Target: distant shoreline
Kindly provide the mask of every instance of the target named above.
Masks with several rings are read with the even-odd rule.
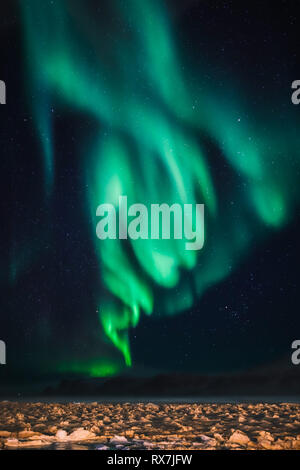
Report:
[[[161,403],[180,404],[189,404],[193,403],[200,404],[260,404],[264,403],[271,404],[283,404],[287,403],[292,404],[300,404],[300,396],[231,396],[215,396],[207,397],[203,396],[179,397],[139,396],[124,397],[120,396],[101,396],[38,396],[4,397],[0,399],[0,403],[10,402],[25,403],[47,403],[51,404],[60,403],[104,403],[108,404],[127,403],[153,403],[157,404]]]

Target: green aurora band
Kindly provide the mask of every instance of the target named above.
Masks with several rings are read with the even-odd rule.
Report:
[[[99,271],[104,287],[99,296],[99,316],[104,333],[121,352],[127,366],[131,365],[131,359],[128,330],[137,325],[141,314],[171,315],[188,309],[205,290],[226,277],[255,242],[274,229],[278,229],[288,222],[298,201],[299,139],[296,128],[290,128],[273,114],[267,115],[268,103],[255,107],[249,103],[238,80],[220,86],[201,77],[203,70],[197,71],[198,81],[190,80],[196,73],[185,66],[182,54],[175,43],[175,28],[165,2],[156,0],[98,1],[103,13],[93,17],[85,1],[20,0],[27,49],[29,90],[36,95],[33,105],[37,131],[41,142],[45,180],[45,193],[50,201],[55,182],[54,145],[50,109],[54,105],[91,115],[99,124],[98,136],[82,143],[82,172],[92,237],[99,262]],[[97,240],[95,231],[97,206],[103,202],[118,205],[119,195],[127,195],[129,203],[205,203],[206,221],[205,247],[199,253],[185,250],[185,240]],[[210,155],[204,142],[209,138],[234,175],[232,187],[221,196],[210,166]]]

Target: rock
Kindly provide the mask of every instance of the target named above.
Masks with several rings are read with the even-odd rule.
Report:
[[[100,432],[100,430],[98,426],[94,425],[93,425],[90,430],[92,432],[96,434],[99,434]]]
[[[292,441],[292,448],[295,450],[300,450],[300,440],[297,439],[296,441],[296,439]]]
[[[186,426],[180,425],[180,429],[185,432],[193,431],[193,427],[189,426]]]
[[[154,445],[155,444],[149,441],[144,441],[143,444],[146,448],[152,448]]]
[[[146,407],[147,410],[154,411],[159,411],[159,406],[155,404],[151,403],[149,403]]]
[[[47,430],[47,426],[44,424],[38,424],[34,426],[33,427],[33,431],[37,432],[35,433],[45,432]]]
[[[36,434],[32,436],[27,438],[27,440],[32,441],[32,440],[36,440],[37,438],[44,441],[45,440],[49,442],[55,442],[55,436],[46,435],[42,434],[36,435],[38,434]]]
[[[22,431],[18,433],[18,438],[21,439],[26,439],[31,437],[36,436],[36,437],[40,435],[39,434],[38,432],[30,431]]]
[[[233,432],[229,439],[229,442],[241,445],[247,445],[250,441],[250,440],[247,435],[242,432],[242,431],[237,430]]]
[[[60,426],[66,427],[64,426],[69,426],[69,424],[70,424],[68,420],[67,421],[61,420],[59,424],[60,424]]]
[[[42,447],[48,445],[49,443],[45,441],[40,440],[22,441],[24,442],[17,440],[19,439],[8,439],[5,443],[5,447],[10,448],[17,448],[36,447]]]
[[[109,450],[109,447],[105,445],[103,445],[96,447],[95,451],[96,450]]]
[[[92,439],[96,437],[96,434],[83,428],[79,428],[74,431],[68,436],[68,440],[73,441],[79,441],[83,440]]]
[[[271,449],[274,450],[282,450],[285,448],[283,447],[279,444],[276,443],[272,445]],[[295,450],[300,450],[300,447],[297,449]]]
[[[67,440],[67,432],[65,430],[61,430],[61,429],[57,431],[55,437],[60,441]]]
[[[268,432],[264,431],[260,431],[259,433],[259,437],[257,439],[259,445],[264,449],[265,449],[269,450],[274,449],[273,440],[274,442],[274,437]]]
[[[269,450],[273,449],[273,445],[272,442],[266,439],[261,439],[258,441],[260,446],[265,449]]]
[[[19,442],[18,439],[7,439],[6,443],[5,441],[5,446],[8,447],[17,447],[19,446]]]
[[[7,438],[11,436],[11,432],[5,431],[0,431],[0,438]]]
[[[199,436],[202,441],[205,442],[209,441],[212,439],[208,436],[204,435],[201,435]]]
[[[217,440],[208,436],[205,435],[201,435],[199,436],[202,442],[201,441],[201,445],[204,445],[206,449],[208,446],[213,448],[214,447],[217,445]]]
[[[240,445],[236,443],[230,442],[229,441],[226,445],[226,448],[232,450],[232,449],[237,450],[241,450],[245,448]]]
[[[127,441],[126,437],[122,436],[116,436],[118,435],[114,436],[111,440],[110,438],[110,444],[115,445],[121,444],[124,445],[128,444],[128,439]]]
[[[258,439],[259,441],[264,440],[266,440],[272,442],[274,441],[274,437],[268,432],[264,431],[259,431],[259,435]]]
[[[48,432],[51,434],[56,434],[57,430],[57,426],[51,426],[48,428]]]

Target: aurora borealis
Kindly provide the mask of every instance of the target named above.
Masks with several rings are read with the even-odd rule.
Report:
[[[240,46],[233,40],[225,44],[217,33],[209,37],[209,24],[204,20],[215,10],[207,2],[193,1],[182,7],[179,2],[151,0],[42,0],[20,0],[16,8],[19,24],[23,77],[22,96],[30,116],[30,140],[34,144],[27,174],[33,173],[33,187],[25,198],[27,222],[24,239],[17,229],[24,216],[18,208],[11,224],[8,264],[10,296],[24,277],[40,263],[50,274],[56,259],[59,266],[55,272],[66,273],[61,244],[73,238],[79,243],[70,265],[70,291],[79,289],[85,292],[76,314],[86,326],[83,336],[84,354],[77,343],[75,352],[45,359],[50,371],[84,373],[94,376],[114,374],[133,364],[129,338],[146,316],[158,318],[153,329],[159,331],[160,323],[189,311],[196,311],[201,329],[201,318],[213,313],[201,310],[201,297],[210,289],[229,279],[254,249],[277,237],[295,221],[299,202],[299,172],[300,168],[299,111],[290,100],[293,69],[284,62],[279,47],[276,53],[277,61],[271,62],[266,51],[256,52],[255,38]],[[205,247],[198,252],[185,250],[185,240],[99,240],[95,233],[97,223],[96,210],[99,204],[108,203],[118,205],[119,197],[126,195],[130,203],[205,204]],[[43,303],[44,314],[40,334],[49,337],[51,329],[51,312],[59,307],[62,294],[54,301],[48,288]],[[230,25],[216,20],[230,37],[245,37],[238,23],[245,13],[237,11]],[[85,273],[85,261],[94,275],[92,282],[84,273],[84,286],[72,281],[79,269]],[[72,308],[66,298],[63,304],[69,313],[62,313],[65,336],[72,321]],[[70,208],[69,214],[83,214],[73,229],[71,216],[64,219],[63,206]],[[91,328],[100,345],[88,351],[88,332]],[[243,47],[252,53],[247,71]],[[49,248],[54,253],[50,270],[47,265]],[[277,24],[269,26],[279,44],[281,35],[275,35]],[[253,72],[255,59],[259,70],[269,70],[265,74]],[[88,253],[81,254],[84,243],[90,246]],[[230,16],[231,1],[226,12],[227,21]],[[216,50],[229,51],[219,57]],[[26,142],[17,150],[22,154]],[[62,226],[64,234],[57,235]],[[38,214],[38,223],[32,223]]]

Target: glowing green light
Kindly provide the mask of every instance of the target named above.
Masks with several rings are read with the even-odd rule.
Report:
[[[279,228],[285,223],[299,195],[297,171],[287,162],[287,155],[296,155],[299,162],[299,138],[297,133],[288,134],[261,108],[245,108],[241,84],[223,83],[221,91],[217,79],[205,80],[205,70],[196,71],[185,67],[175,46],[173,25],[161,0],[109,0],[108,4],[119,20],[117,30],[108,31],[107,19],[100,16],[86,25],[84,13],[87,2],[78,0],[71,8],[68,1],[21,0],[30,78],[29,87],[35,94],[33,105],[36,123],[43,149],[46,193],[52,188],[54,179],[54,145],[49,108],[49,99],[64,108],[79,110],[93,117],[99,126],[92,144],[88,141],[81,145],[82,187],[86,189],[85,199],[90,225],[90,231],[99,265],[99,272],[104,288],[99,295],[99,318],[106,336],[121,352],[127,365],[131,364],[128,329],[136,326],[142,313],[174,314],[192,306],[196,296],[200,295],[210,286],[226,277],[248,249],[253,239],[265,226]],[[104,203],[117,204],[121,195],[128,196],[128,204],[139,203],[146,204],[205,203],[206,245],[199,253],[185,250],[185,240],[98,240],[95,232],[97,206]],[[220,162],[232,172],[231,187],[218,187],[210,163],[210,156],[201,136],[208,136],[213,143]],[[114,373],[114,365],[96,364],[72,366],[96,374]],[[193,80],[197,73],[200,80]]]

